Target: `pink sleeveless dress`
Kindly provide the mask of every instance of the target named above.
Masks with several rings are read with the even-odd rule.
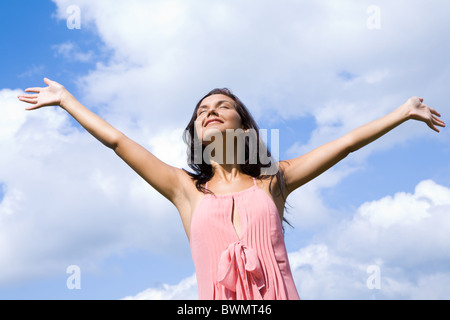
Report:
[[[206,300],[257,300],[300,299],[294,283],[289,264],[280,217],[276,206],[272,199],[261,189],[257,185],[254,177],[254,184],[251,188],[232,194],[217,195],[205,194],[193,214],[191,223],[190,242],[192,257],[195,265],[199,299]],[[234,205],[240,217],[241,233],[239,237],[232,222],[232,215]]]

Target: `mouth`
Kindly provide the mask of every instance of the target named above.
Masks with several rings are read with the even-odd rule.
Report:
[[[204,126],[206,127],[207,126],[211,124],[219,124],[224,122],[218,119],[210,119],[206,121]]]

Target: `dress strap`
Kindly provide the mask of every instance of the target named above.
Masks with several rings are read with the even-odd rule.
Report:
[[[255,187],[257,185],[256,182],[256,181],[255,177],[252,177]]]

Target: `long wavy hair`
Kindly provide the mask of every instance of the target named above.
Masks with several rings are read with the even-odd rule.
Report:
[[[285,201],[284,192],[285,186],[283,173],[280,169],[274,174],[270,175],[260,174],[264,168],[268,168],[272,166],[274,160],[265,144],[260,141],[259,128],[256,122],[242,101],[227,88],[216,88],[211,91],[202,98],[197,104],[191,118],[189,123],[184,131],[183,138],[188,147],[187,149],[188,165],[194,172],[186,171],[192,178],[195,182],[196,187],[199,191],[213,194],[213,191],[205,189],[205,185],[213,176],[213,171],[212,166],[204,161],[195,161],[195,148],[201,144],[202,156],[206,146],[202,144],[196,136],[195,127],[195,122],[197,118],[197,112],[203,100],[211,95],[220,94],[226,95],[234,101],[236,110],[240,116],[244,129],[253,129],[257,137],[257,150],[256,163],[251,163],[250,158],[250,148],[248,139],[245,139],[245,161],[241,166],[241,171],[245,174],[258,179],[270,179],[269,189],[272,193],[272,182],[274,177],[276,177],[279,185],[279,193]],[[262,163],[260,155],[266,155],[270,159],[269,163]],[[285,218],[282,219],[289,224]]]

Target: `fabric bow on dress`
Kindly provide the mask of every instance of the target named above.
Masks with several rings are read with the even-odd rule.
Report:
[[[239,241],[229,245],[228,247],[221,255],[218,266],[217,281],[225,287],[228,299],[263,300],[260,291],[265,285],[263,279],[263,273],[259,259],[255,250],[248,248]]]

